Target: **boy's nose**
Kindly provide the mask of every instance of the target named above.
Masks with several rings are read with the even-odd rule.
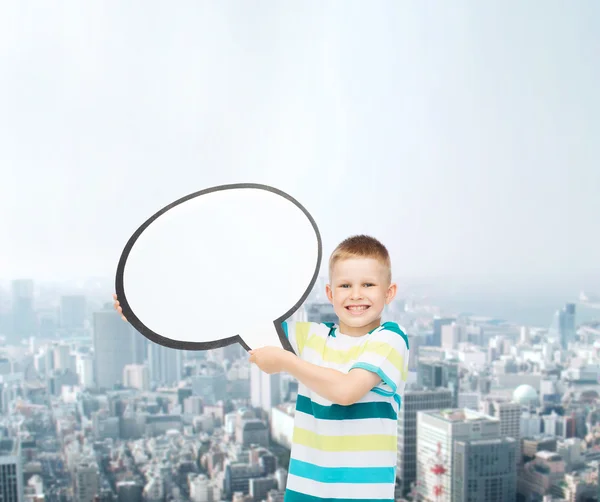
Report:
[[[362,299],[362,296],[360,288],[355,288],[352,290],[352,294],[351,296],[353,300],[354,300]]]

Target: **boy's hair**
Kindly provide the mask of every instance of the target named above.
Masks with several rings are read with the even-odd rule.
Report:
[[[377,260],[386,267],[388,272],[387,279],[391,284],[391,260],[387,248],[379,241],[372,237],[364,235],[356,235],[346,239],[337,246],[331,255],[329,262],[329,271],[330,277],[335,263],[342,259],[355,258],[372,258]]]

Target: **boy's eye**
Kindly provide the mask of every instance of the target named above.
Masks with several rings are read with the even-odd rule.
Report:
[[[363,285],[366,287],[370,287],[374,286],[374,285],[370,283],[367,283]]]

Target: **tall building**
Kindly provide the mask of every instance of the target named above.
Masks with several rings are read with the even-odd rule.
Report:
[[[433,331],[429,345],[437,347],[441,347],[442,333],[442,326],[449,325],[457,319],[454,318],[433,318]]]
[[[85,296],[81,295],[66,295],[61,297],[60,310],[60,324],[61,328],[68,331],[75,330],[83,330],[86,317],[86,311],[87,305]]]
[[[485,500],[486,502],[516,500],[516,475],[515,444],[500,437],[500,420],[475,411],[466,409],[453,409],[439,411],[420,411],[417,416],[417,490],[421,500],[444,500],[460,502],[464,500]],[[460,499],[459,480],[470,479],[467,490],[473,490],[474,495],[489,488],[490,497]],[[488,453],[484,454],[485,446],[481,441],[491,441],[500,441],[500,443],[488,443],[488,448],[496,454],[505,454],[510,464],[506,465]],[[464,453],[470,447],[482,456],[483,461],[478,457],[467,457],[467,467],[469,471],[465,472]],[[476,442],[460,450],[455,447],[461,442],[466,443]],[[493,450],[491,444],[499,444]],[[478,470],[482,465],[484,470]]]
[[[520,461],[521,422],[522,408],[520,404],[506,400],[494,399],[486,399],[483,404],[483,410],[485,414],[496,418],[500,420],[500,437],[503,438],[509,437],[515,439],[517,446],[516,462]]]
[[[123,384],[123,370],[126,365],[136,363],[136,343],[142,335],[136,332],[130,324],[123,321],[119,315],[113,308],[112,304],[106,304],[104,310],[93,313],[93,333],[95,380],[97,387],[107,389],[113,388],[115,384]]]
[[[458,407],[459,381],[458,365],[456,362],[446,361],[428,358],[424,358],[418,361],[417,376],[417,384],[419,388],[435,389],[440,388],[448,388],[452,393],[452,407]]]
[[[499,438],[477,440],[455,441],[452,475],[453,488],[451,500],[458,501],[515,502],[517,489],[517,471],[516,467],[517,447],[517,441],[512,438]]]
[[[447,349],[456,349],[459,343],[465,341],[466,335],[466,330],[464,326],[455,322],[450,323],[452,324],[446,325],[441,326],[441,346]]]
[[[273,407],[278,405],[282,402],[281,395],[281,376],[279,373],[270,375],[264,372],[256,365],[251,365],[251,403],[253,407],[260,408],[269,413]]]
[[[34,285],[33,280],[15,280],[11,282],[12,298],[12,340],[20,340],[31,336],[35,336],[37,331],[34,307]]]
[[[177,383],[181,379],[183,363],[183,351],[166,347],[152,342],[148,342],[147,347],[149,373],[151,382],[156,385],[172,385]]]
[[[403,494],[407,493],[411,488],[411,484],[416,481],[417,452],[417,412],[428,410],[438,410],[452,407],[452,395],[449,389],[432,389],[430,390],[407,390],[404,394],[398,417],[398,446],[397,469],[397,478]]]
[[[3,502],[24,502],[23,467],[20,441],[17,439],[0,439],[0,499]]]
[[[82,387],[87,388],[94,387],[95,383],[94,380],[95,376],[94,367],[94,360],[91,354],[76,354],[76,372],[79,378],[79,383]]]
[[[96,495],[98,495],[100,487],[98,466],[92,462],[82,462],[76,467],[74,479],[74,498],[76,502],[94,502]]]
[[[134,388],[143,391],[148,391],[150,387],[149,382],[149,374],[148,367],[145,365],[133,364],[125,365],[123,377],[123,386],[130,388]]]
[[[566,349],[569,343],[574,342],[576,335],[576,305],[572,303],[567,303],[564,307],[556,312],[552,323],[549,330],[549,334],[558,339],[562,348]]]

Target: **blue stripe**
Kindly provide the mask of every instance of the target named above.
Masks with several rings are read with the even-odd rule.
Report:
[[[385,384],[387,384],[392,390],[394,394],[397,389],[396,383],[386,374],[379,367],[366,363],[360,362],[356,362],[350,369],[359,368],[364,369],[372,372],[377,374]],[[392,393],[388,394],[392,396]]]
[[[284,497],[284,502],[356,502],[360,500],[360,502],[394,502],[394,498],[387,499],[358,499],[336,498],[323,498],[304,494],[288,489],[286,489]]]
[[[286,321],[285,321],[281,323],[283,324],[282,325],[286,338],[289,339],[288,326]]]
[[[385,402],[379,402],[357,403],[347,406],[335,404],[328,406],[321,405],[312,401],[311,399],[303,395],[297,395],[296,410],[303,413],[310,415],[318,419],[331,420],[347,420],[376,418],[397,420],[397,414],[391,403]]]
[[[296,459],[291,459],[289,466],[289,474],[308,479],[322,483],[344,483],[363,484],[374,483],[379,484],[384,483],[391,484],[395,484],[395,467],[325,467],[306,462],[300,461]]]
[[[384,390],[378,387],[375,387],[370,390],[375,393],[383,396],[390,397],[392,393]],[[399,408],[401,407],[401,398],[399,394],[396,393],[392,395]]]

